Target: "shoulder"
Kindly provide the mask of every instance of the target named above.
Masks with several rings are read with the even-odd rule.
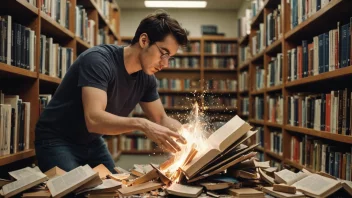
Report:
[[[153,73],[153,75],[149,75],[145,73],[142,71],[139,72],[141,73],[140,76],[142,76],[142,82],[148,87],[156,87],[157,83],[157,79]]]

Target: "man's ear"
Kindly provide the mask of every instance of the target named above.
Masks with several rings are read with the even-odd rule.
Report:
[[[139,38],[139,43],[141,47],[141,48],[145,48],[149,46],[149,39],[147,34],[146,33],[142,33]]]

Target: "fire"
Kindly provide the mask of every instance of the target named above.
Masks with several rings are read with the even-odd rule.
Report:
[[[189,118],[189,123],[183,126],[179,133],[187,140],[187,144],[179,144],[182,150],[174,154],[171,164],[163,171],[171,180],[176,181],[178,180],[180,173],[180,168],[190,162],[196,153],[205,150],[208,146],[206,139],[207,139],[207,131],[205,130],[205,126],[202,120],[204,118],[203,114],[199,112],[199,107],[197,103],[195,103]]]

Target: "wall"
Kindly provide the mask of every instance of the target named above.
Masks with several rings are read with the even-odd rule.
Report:
[[[168,9],[167,11],[170,15],[172,17],[178,20],[184,28],[190,31],[190,37],[201,37],[201,25],[206,24],[214,24],[218,26],[218,32],[220,33],[224,32],[226,37],[236,37],[237,35],[236,26],[237,28],[237,12],[229,10],[215,10],[175,9]],[[142,18],[155,11],[155,9],[121,9],[121,27],[120,34],[123,36],[133,36],[137,27],[140,22]]]

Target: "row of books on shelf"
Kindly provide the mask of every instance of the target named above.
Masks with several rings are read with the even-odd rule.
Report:
[[[246,46],[242,46],[241,45],[240,50],[239,65],[241,65],[249,60],[252,56],[250,52],[250,46],[248,45]]]
[[[48,105],[52,98],[52,95],[50,94],[40,94],[39,97],[39,114],[41,114],[46,107]]]
[[[39,72],[53,77],[63,78],[66,73],[68,69],[73,63],[73,49],[68,47],[63,47],[56,43],[53,43],[53,38],[46,37],[45,35],[41,35],[40,40],[40,44],[41,48],[40,53],[40,65]]]
[[[24,150],[29,149],[30,135],[29,136],[30,128],[30,110],[31,106],[29,102],[24,102],[22,98],[21,100],[18,95],[10,95],[4,94],[0,89],[0,156],[4,155],[13,154]]]
[[[169,67],[172,68],[199,68],[200,66],[200,59],[196,57],[176,57],[171,61],[170,62]]]
[[[291,139],[291,151],[290,156],[291,160],[300,164],[306,167],[318,172],[320,171],[325,172],[335,177],[351,181],[351,170],[352,166],[351,157],[351,148],[348,146],[344,147],[340,145],[333,144],[307,135],[302,136],[293,136]]]
[[[104,141],[109,151],[110,151],[112,156],[116,156],[120,150],[119,145],[119,140],[118,136],[103,136]],[[111,144],[109,144],[109,139],[111,139]]]
[[[291,81],[302,78],[317,75],[326,72],[332,71],[341,68],[346,67],[350,65],[350,61],[352,57],[351,50],[351,24],[349,23],[340,26],[340,23],[338,22],[337,28],[321,34],[314,37],[312,42],[308,40],[303,40],[301,45],[296,48],[289,50],[287,55],[289,60],[288,75],[288,80]],[[351,19],[352,22],[352,16]]]
[[[97,43],[96,45],[107,44],[112,44],[112,43],[116,45],[118,44],[118,40],[115,38],[113,38],[113,42],[111,42],[111,37],[108,30],[104,28],[100,28],[98,32]]]
[[[43,0],[41,6],[41,11],[42,11],[52,18],[54,20],[64,27],[68,29],[69,29],[70,17],[69,10],[71,6],[72,8],[72,3],[68,0]]]
[[[271,122],[281,124],[283,123],[283,113],[284,103],[282,95],[278,95],[274,96],[267,96],[267,100],[269,108],[268,109],[268,121]]]
[[[243,115],[249,115],[249,99],[247,96],[246,98],[242,98],[240,101],[240,106],[242,116]]]
[[[237,54],[237,48],[238,48],[236,43],[231,43],[225,42],[227,43],[209,42],[205,42],[205,47],[204,51],[205,53],[218,54]]]
[[[265,45],[264,28],[264,23],[260,23],[259,26],[259,30],[255,30],[255,34],[252,38],[252,54],[255,55],[265,50],[266,44]]]
[[[248,86],[249,82],[248,77],[249,79],[248,72],[249,71],[244,71],[245,72],[241,72],[239,75],[239,91],[248,91],[248,87],[250,86]]]
[[[261,64],[260,66],[256,66],[255,73],[255,85],[254,89],[256,90],[260,90],[264,88],[265,86],[264,82],[265,74],[265,70]]]
[[[313,0],[307,1],[293,0],[289,0],[290,6],[291,16],[290,14],[291,23],[290,25],[291,29],[292,29],[297,26],[310,17],[315,13],[321,9],[328,5],[331,0]]]
[[[88,19],[88,14],[86,9],[81,5],[77,5],[75,8],[75,12],[76,18],[75,16],[76,22],[76,29],[75,27],[76,32],[76,36],[87,42],[89,44],[93,46],[96,44],[94,43],[95,37],[95,21],[91,19]]]
[[[234,69],[236,68],[236,62],[234,58],[217,58],[211,57],[213,58],[207,57],[204,60],[204,67],[207,68],[213,68],[217,69],[221,68]]]
[[[278,53],[276,57],[271,57],[271,59],[268,65],[267,82],[267,87],[277,86],[282,84],[282,77],[283,59],[283,55],[282,53]]]
[[[260,148],[264,148],[264,128],[262,127],[257,127],[254,129],[258,131],[256,134],[256,144],[260,144],[259,145]]]
[[[189,110],[191,107],[190,103],[191,104],[195,99],[194,98],[190,98],[182,96],[174,96],[166,95],[162,95],[161,94],[160,99],[164,107],[175,107],[175,106],[188,108]]]
[[[261,96],[256,96],[254,99],[254,108],[255,106],[253,114],[255,119],[258,120],[263,120],[264,118],[264,98]]]
[[[109,20],[110,14],[111,16],[111,11],[115,5],[114,3],[109,0],[94,0],[97,6],[97,7],[101,12],[105,18]]]
[[[178,48],[180,49],[176,52],[180,54],[187,53],[200,53],[200,42],[198,41],[191,42],[193,41],[191,41],[187,46],[183,48]]]
[[[0,30],[1,34],[0,39],[0,61],[4,63],[33,71],[35,70],[35,66],[36,38],[35,32],[29,28],[17,23],[12,22],[12,15],[0,16]]]
[[[227,91],[237,91],[237,81],[235,80],[225,79],[227,80],[216,80],[210,79],[212,80],[205,80],[205,89],[207,90],[214,91],[212,90]]]
[[[283,155],[283,136],[281,131],[270,131],[270,151],[271,151],[281,156]]]
[[[264,7],[264,0],[252,0],[251,3],[251,17],[252,19],[256,17],[261,11]]]
[[[237,107],[237,98],[233,97],[221,97],[215,96],[217,97],[210,95],[205,95],[204,97],[204,101],[205,105],[211,108],[212,107]]]
[[[154,150],[156,147],[155,143],[154,143],[149,139],[145,137],[141,136],[129,136],[121,135],[120,138],[120,149],[123,151],[128,151],[132,150],[141,151],[146,151],[144,150],[150,151]]]
[[[281,10],[281,6],[279,3],[278,6],[274,11],[270,12],[267,16],[267,21],[266,26],[267,24],[266,30],[266,34],[267,40],[266,42],[268,46],[273,43],[273,42],[282,38],[282,28],[283,30],[281,23],[282,18],[281,15],[282,11]]]
[[[328,93],[316,94],[312,95],[306,94],[299,94],[288,97],[288,123],[293,126],[297,126],[302,127],[309,128],[320,131],[327,131],[327,132],[345,135],[351,135],[351,122],[352,118],[351,99],[351,90],[347,88],[343,90],[335,90]]]
[[[245,9],[244,14],[244,16],[237,19],[237,34],[239,38],[245,37],[245,36],[250,34],[251,25],[252,11],[251,9]]]
[[[196,89],[200,87],[200,83],[199,79],[177,79],[159,78],[161,79],[157,79],[158,83],[158,88],[160,89],[164,89],[177,91],[193,89]]]

